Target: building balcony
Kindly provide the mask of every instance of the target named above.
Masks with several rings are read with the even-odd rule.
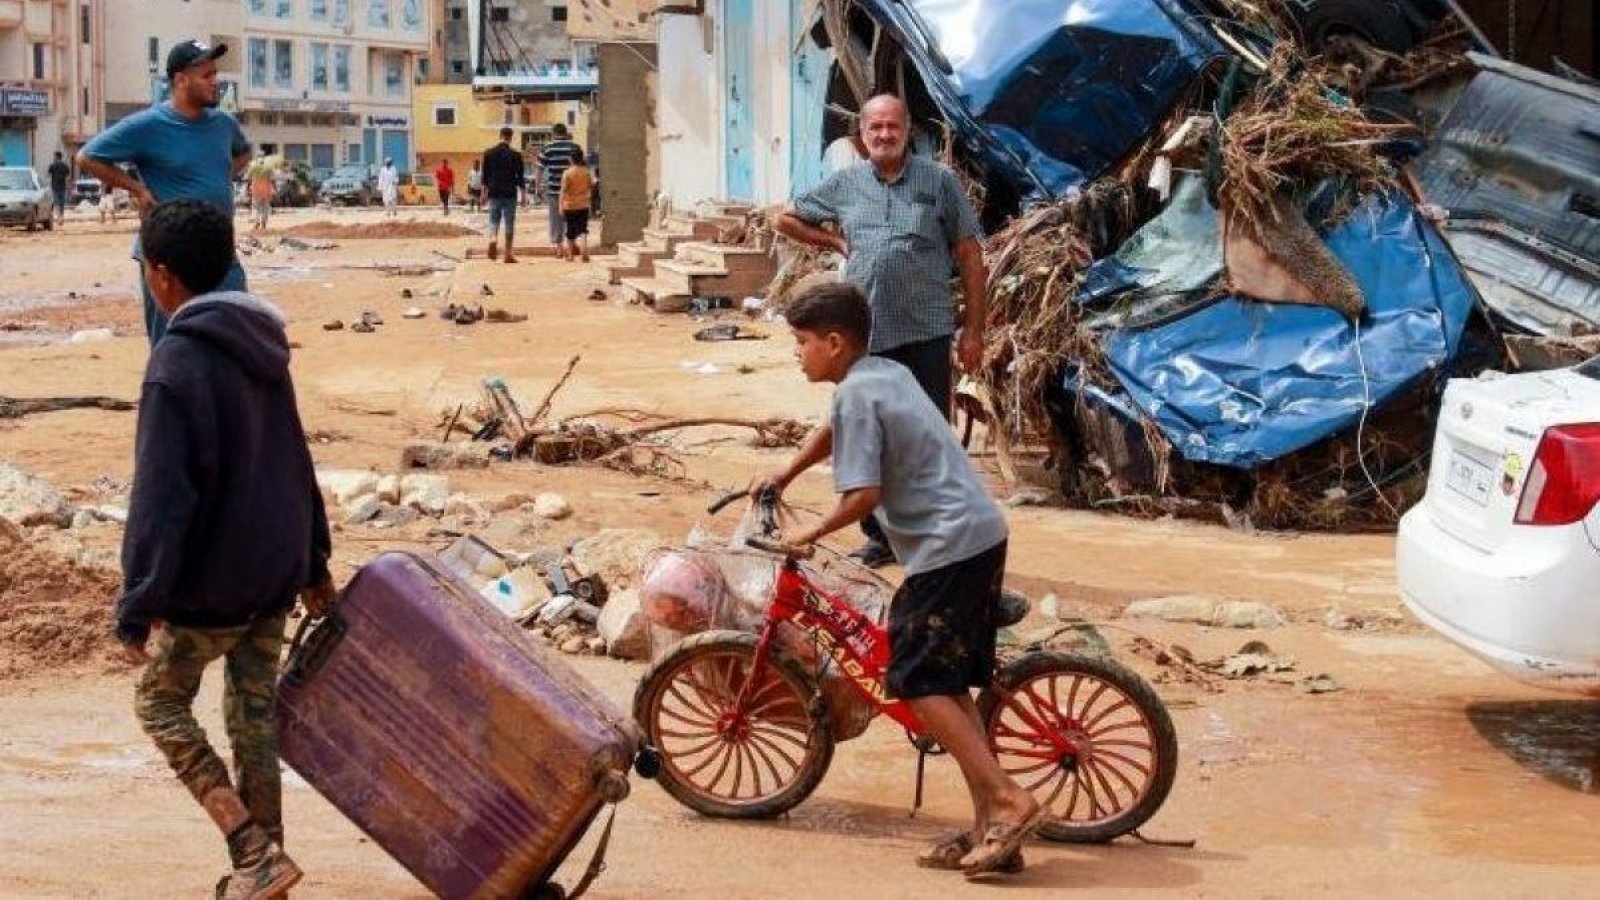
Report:
[[[561,66],[504,66],[490,64],[483,73],[473,77],[472,84],[475,90],[544,94],[578,94],[598,90],[598,69]]]

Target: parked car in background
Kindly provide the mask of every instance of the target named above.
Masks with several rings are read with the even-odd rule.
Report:
[[[103,186],[99,179],[92,176],[83,175],[78,177],[72,184],[68,198],[69,203],[74,205],[84,202],[97,204],[101,198]]]
[[[1449,382],[1440,411],[1426,496],[1401,519],[1397,542],[1397,574],[1404,604],[1424,623],[1507,674],[1551,688],[1600,696],[1600,508],[1600,363],[1600,356],[1574,368],[1506,375],[1496,372]]]
[[[317,192],[320,192],[322,186],[336,171],[334,167],[314,167],[307,170],[307,179],[312,189]]]
[[[338,167],[322,184],[319,193],[323,201],[335,204],[371,205],[377,201],[376,175],[368,166],[357,164]]]
[[[30,167],[0,167],[0,225],[22,226],[31,231],[40,225],[47,230],[53,229],[53,202],[48,188]]]

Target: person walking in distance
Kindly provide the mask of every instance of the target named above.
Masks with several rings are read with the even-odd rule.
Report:
[[[220,99],[216,60],[227,52],[226,44],[208,45],[193,39],[174,44],[166,58],[166,72],[171,88],[168,100],[125,118],[92,139],[77,156],[79,168],[98,178],[106,191],[121,189],[127,191],[141,217],[159,202],[188,198],[209,203],[231,217],[234,209],[233,179],[251,161],[250,145],[234,118],[216,109]],[[152,347],[166,330],[166,320],[144,280],[144,267],[139,266],[139,280],[147,334]],[[247,291],[246,274],[235,256],[221,287],[228,290]],[[131,178],[117,163],[131,163],[138,167],[139,179]],[[136,261],[143,259],[137,238],[131,254]]]
[[[378,176],[377,184],[387,216],[393,217],[398,215],[398,198],[399,176],[392,158],[386,158]]]
[[[588,228],[593,180],[582,153],[574,153],[571,165],[564,173],[560,191],[567,257],[574,260],[580,257],[583,262],[589,262],[588,245]]]
[[[483,185],[480,161],[475,159],[466,177],[466,187],[469,206],[469,212],[477,212],[482,204],[481,192]]]
[[[448,158],[442,159],[434,173],[443,214],[448,217],[450,210],[450,203],[453,192],[455,180],[455,171],[450,167]]]
[[[63,158],[62,152],[57,151],[52,162],[47,170],[52,195],[53,205],[52,214],[57,225],[64,223],[64,214],[67,201],[68,182],[71,174],[70,168]]]
[[[329,571],[330,535],[289,372],[290,349],[281,312],[259,296],[221,289],[235,253],[232,217],[206,201],[179,199],[147,209],[140,229],[145,279],[171,326],[148,359],[139,407],[131,497],[122,550],[123,589],[115,605],[115,636],[126,660],[145,664],[133,696],[139,724],[224,837],[233,870],[215,892],[223,900],[266,900],[282,897],[303,875],[283,849],[282,794],[274,710],[278,670],[288,613],[298,595],[312,616],[326,615],[335,594]],[[205,670],[222,660],[224,721],[232,748],[233,774],[209,743],[192,710]]]
[[[952,268],[959,268],[965,310],[956,352],[963,370],[974,371],[982,359],[987,274],[983,258],[978,217],[954,172],[935,162],[909,153],[909,113],[903,100],[882,94],[869,100],[861,111],[861,137],[870,158],[840,170],[796,200],[775,222],[776,231],[800,242],[838,252],[846,258],[844,277],[867,295],[873,316],[869,352],[907,366],[943,417],[949,418],[952,381],[951,351],[956,315],[949,284]],[[875,568],[894,559],[877,521],[869,516],[861,523],[868,542],[850,555]],[[824,223],[835,223],[839,230],[824,230]]]
[[[538,164],[542,173],[542,184],[546,198],[546,206],[549,216],[549,239],[558,256],[566,258],[566,237],[562,205],[561,189],[563,176],[575,157],[581,157],[582,148],[571,140],[567,125],[558,123],[553,126],[552,133],[554,140],[543,148],[538,157]]]
[[[523,158],[521,154],[510,145],[514,130],[506,126],[500,130],[500,142],[483,153],[482,174],[488,217],[488,256],[492,261],[498,256],[497,234],[503,222],[505,232],[504,263],[515,263],[513,249],[518,201],[526,188]]]

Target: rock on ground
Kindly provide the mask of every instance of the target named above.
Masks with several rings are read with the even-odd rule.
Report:
[[[1127,618],[1153,618],[1171,622],[1235,628],[1274,628],[1285,624],[1282,616],[1268,605],[1252,601],[1222,600],[1203,596],[1184,595],[1133,601],[1125,609],[1123,615]]]
[[[645,529],[606,529],[575,543],[571,550],[571,555],[581,572],[599,574],[612,589],[623,589],[632,584],[646,556],[653,550],[667,545],[658,533]]]
[[[74,511],[63,495],[47,482],[12,464],[0,464],[0,518],[22,527],[31,527],[45,525],[64,529],[72,524]]]
[[[534,513],[542,519],[553,520],[563,519],[571,515],[573,511],[569,503],[562,495],[555,493],[541,493],[534,499]]]
[[[377,490],[379,480],[377,475],[369,471],[361,470],[318,470],[315,475],[318,486],[329,495],[341,507],[348,505],[365,495],[373,493]]]
[[[437,516],[443,514],[450,497],[448,480],[442,476],[430,475],[407,475],[401,479],[401,505],[429,515]]]

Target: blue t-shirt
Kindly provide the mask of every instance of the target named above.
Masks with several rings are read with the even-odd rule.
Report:
[[[233,157],[250,151],[250,145],[234,117],[214,109],[208,109],[196,120],[185,119],[168,103],[161,103],[129,116],[91,139],[82,152],[94,160],[114,163],[130,162],[138,166],[139,176],[158,201],[188,199],[208,202],[233,215]]]

